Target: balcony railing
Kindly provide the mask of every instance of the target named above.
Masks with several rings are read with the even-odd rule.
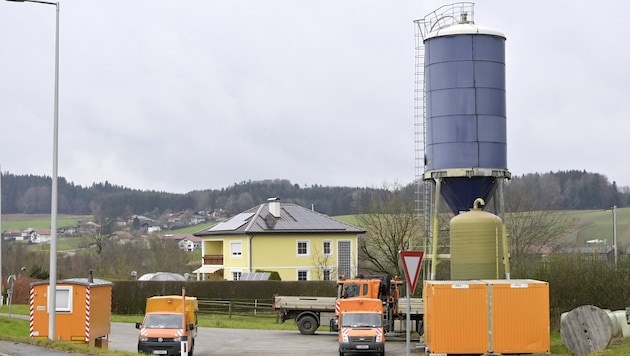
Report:
[[[223,265],[223,255],[204,255],[203,258],[203,264],[206,265]]]

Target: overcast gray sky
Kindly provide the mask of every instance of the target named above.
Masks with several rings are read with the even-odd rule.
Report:
[[[202,189],[219,189],[241,181],[283,178],[301,186],[316,184],[328,186],[380,186],[383,182],[407,184],[414,180],[414,21],[450,2],[419,0],[384,1],[364,0],[273,1],[151,0],[61,0],[60,19],[59,175],[80,186],[106,181],[132,188],[182,193]],[[501,31],[506,35],[508,168],[514,175],[574,169],[604,174],[620,186],[630,186],[630,169],[627,158],[630,148],[628,38],[627,31],[628,1],[527,1],[481,0],[475,4],[475,23]],[[50,5],[0,1],[0,164],[3,172],[52,176],[55,7]]]

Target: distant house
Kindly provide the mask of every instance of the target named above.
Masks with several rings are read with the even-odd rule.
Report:
[[[172,239],[178,242],[179,248],[188,252],[196,250],[201,248],[202,239],[191,234],[170,234],[163,236],[166,238]]]
[[[204,216],[198,215],[192,215],[189,221],[190,226],[191,225],[195,225],[200,224],[206,222],[206,218]]]
[[[606,261],[613,262],[614,260],[614,251],[613,247],[608,246],[606,247],[588,247],[570,248],[566,248],[561,251],[565,253],[579,254],[584,257],[590,260]]]
[[[154,220],[148,217],[140,215],[133,215],[128,223],[131,226],[133,226],[133,222],[137,219],[140,225],[143,229],[148,229],[149,226],[151,226],[155,224]]]
[[[152,226],[147,227],[147,233],[152,233],[161,231],[161,227],[156,225]]]
[[[130,240],[134,239],[134,235],[129,232],[120,230],[121,231],[115,231],[110,234],[110,237],[117,240],[122,241]]]
[[[197,274],[197,279],[205,279],[206,275],[223,270],[223,278],[229,280],[239,280],[243,273],[252,273],[258,270],[278,272],[282,280],[289,281],[312,280],[333,280],[342,275],[351,276],[357,274],[358,252],[358,238],[365,230],[295,204],[283,203],[277,198],[270,198],[267,203],[252,208],[214,226],[192,234],[202,239],[202,266],[193,272]]]
[[[37,244],[45,242],[50,241],[51,231],[48,229],[37,229],[29,228],[24,230],[23,230],[19,238],[16,238],[16,240],[27,240],[33,244]]]
[[[7,241],[11,240],[22,239],[22,232],[18,230],[9,230],[4,232],[3,231],[2,236],[3,240]]]

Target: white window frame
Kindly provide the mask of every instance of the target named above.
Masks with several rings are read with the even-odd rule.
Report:
[[[230,257],[233,258],[241,258],[242,256],[242,241],[230,241]],[[237,246],[237,244],[239,248],[238,251],[236,250],[235,246]]]
[[[299,257],[306,257],[310,256],[310,241],[308,240],[298,240],[296,243],[296,255]],[[306,252],[304,253],[300,253],[300,244],[302,244],[302,243],[306,244]]]
[[[55,308],[56,312],[69,313],[73,313],[73,286],[56,286],[56,306]],[[50,296],[50,286],[48,286],[48,291]]]
[[[310,269],[298,269],[296,272],[296,280],[299,281],[309,281],[310,279]],[[302,280],[300,280],[300,273],[306,273],[306,279]]]
[[[334,278],[334,269],[331,267],[324,267],[322,270],[322,280],[328,280],[328,281],[332,280],[336,280],[336,278]],[[326,275],[328,272],[329,277],[330,278],[326,279]]]
[[[325,256],[332,256],[334,252],[333,251],[333,241],[331,240],[324,240],[322,243],[322,254]],[[326,249],[325,247],[327,243],[329,246],[329,251],[330,252],[326,253]]]
[[[242,269],[231,269],[230,272],[231,280],[236,281],[240,280],[242,277]]]

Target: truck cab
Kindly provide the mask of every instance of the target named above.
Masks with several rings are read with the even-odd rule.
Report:
[[[344,299],[339,302],[339,355],[342,356],[346,353],[360,353],[364,352],[377,353],[382,356],[385,354],[385,338],[383,312],[383,305],[380,299],[367,298]]]
[[[142,323],[136,323],[136,328],[140,330],[138,341],[138,353],[144,353],[162,355],[181,355],[183,351],[188,355],[192,355],[195,339],[197,332],[197,319],[198,305],[196,297],[188,297],[172,295],[170,296],[159,296],[148,298],[147,303],[145,317]]]
[[[393,330],[394,323],[394,319],[398,314],[398,310],[399,290],[402,283],[396,276],[393,280],[390,276],[372,277],[367,277],[359,276],[352,279],[346,279],[342,277],[337,283],[336,315],[338,316],[339,312],[339,303],[344,300],[350,299],[361,298],[378,299],[382,302],[385,315],[385,328],[387,332]],[[338,319],[332,319],[330,322],[330,331],[339,331]]]

